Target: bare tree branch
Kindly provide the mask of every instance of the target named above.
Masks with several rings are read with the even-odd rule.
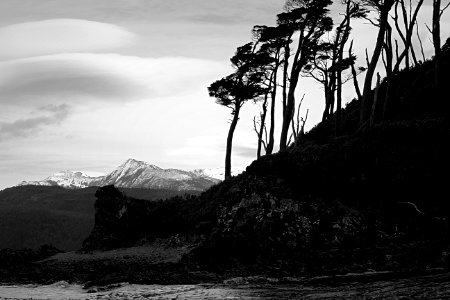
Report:
[[[394,14],[393,21],[394,19],[394,24],[400,37],[404,43],[406,43],[406,39],[399,25],[398,5],[401,1],[403,4],[403,0],[399,1],[398,0],[395,4]]]
[[[367,17],[364,17],[364,19],[370,23],[372,23],[370,24],[376,27],[379,27],[380,26],[379,24],[374,22],[371,18]]]
[[[417,20],[416,23],[416,34],[419,41],[419,44],[421,49],[421,53],[423,58],[423,62],[425,62],[426,58],[424,52],[423,44],[419,33],[419,26]]]
[[[388,67],[385,57],[385,52],[388,51],[386,48],[385,46],[384,50],[386,50],[381,52],[382,57],[382,61],[384,66],[386,70],[386,73],[388,73]]]
[[[366,62],[368,68],[370,64],[368,52],[368,50],[366,47],[365,51],[366,57]]]
[[[425,23],[424,23],[430,34],[432,34],[433,33],[429,26]]]
[[[396,54],[396,58],[398,62],[399,59],[399,48],[397,39],[395,39],[396,51],[395,50]]]
[[[450,5],[450,0],[449,2],[440,12],[440,18],[442,15],[445,11]]]
[[[354,63],[354,61],[351,65],[351,69],[353,77],[355,90],[357,94],[358,100],[361,101],[362,95],[360,90],[359,85],[357,78],[357,75]],[[353,44],[353,40],[352,39],[349,49],[349,58],[353,56],[352,51]]]

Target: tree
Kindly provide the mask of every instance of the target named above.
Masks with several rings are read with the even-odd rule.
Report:
[[[440,21],[441,17],[446,9],[450,6],[450,2],[443,8],[441,10],[441,0],[433,0],[433,11],[432,26],[432,30],[430,30],[432,34],[433,43],[435,52],[434,58],[435,68],[435,87],[439,89],[441,87],[440,76],[441,52],[441,46],[440,25]]]
[[[423,4],[423,0],[419,0],[415,10],[414,15],[412,15],[412,4],[411,0],[409,0],[409,16],[408,14],[405,2],[404,0],[399,0],[395,5],[395,13],[393,18],[395,22],[395,26],[400,37],[403,42],[405,49],[408,49],[404,58],[405,60],[405,66],[408,70],[410,67],[410,63],[409,52],[410,52],[415,65],[418,63],[414,49],[411,44],[411,38],[414,27],[416,23],[417,14]],[[399,15],[398,11],[399,9],[400,4],[402,14],[404,33],[399,23]],[[411,36],[408,38],[408,34]]]
[[[278,24],[288,29],[289,45],[292,40],[294,33],[298,32],[298,43],[293,57],[290,61],[289,88],[286,87],[287,92],[284,96],[284,109],[282,127],[280,138],[280,151],[286,151],[288,135],[292,118],[295,112],[295,93],[298,83],[301,71],[316,55],[319,42],[324,33],[332,29],[332,19],[328,16],[329,10],[326,8],[333,2],[329,0],[291,0],[286,3],[287,12],[278,15]],[[287,58],[290,53],[285,49],[285,57]],[[287,80],[286,67],[285,69],[285,85]],[[284,63],[287,67],[288,60],[285,59]]]
[[[352,39],[348,52],[348,59],[350,59],[352,60],[351,69],[354,86],[358,101],[361,102],[362,96],[357,78],[358,74],[358,73],[355,67],[356,56],[354,55],[352,51],[353,47],[353,41]],[[358,69],[359,73],[361,73],[365,71],[366,69],[363,67],[359,67]]]
[[[378,24],[376,25],[379,28],[375,46],[372,56],[367,69],[366,76],[364,82],[361,105],[360,114],[360,119],[359,123],[360,127],[366,124],[369,118],[370,114],[370,97],[372,89],[372,82],[376,67],[380,57],[381,52],[383,48],[385,41],[385,36],[389,26],[388,21],[389,13],[392,8],[394,4],[397,0],[363,0],[362,3],[368,7],[373,9],[377,12],[378,16]]]
[[[314,79],[318,82],[323,85],[324,93],[325,104],[325,108],[322,117],[322,121],[327,120],[329,116],[333,113],[334,109],[335,100],[336,82],[336,54],[334,43],[330,42],[325,42],[320,44],[319,51],[318,49],[317,54],[311,64],[305,67],[303,72],[304,76],[310,77]]]
[[[331,41],[321,43],[318,52],[310,68],[305,68],[306,75],[312,77],[323,85],[325,93],[325,108],[323,114],[322,121],[326,120],[333,114],[336,103],[336,133],[340,132],[342,99],[342,85],[357,75],[356,71],[346,78],[342,78],[343,72],[353,66],[356,58],[353,54],[344,58],[344,49],[349,37],[351,30],[351,20],[353,19],[366,17],[368,11],[352,0],[344,0],[345,8],[344,17],[340,24],[336,27],[334,35]]]
[[[296,121],[293,115],[293,117],[291,121],[292,131],[288,141],[288,145],[290,145],[292,140],[294,141],[294,145],[298,145],[303,137],[305,133],[304,129],[308,118],[309,110],[308,108],[305,115],[305,118],[301,117],[300,116],[300,112],[303,101],[305,97],[305,93],[299,102],[296,114],[297,114]]]
[[[254,128],[258,138],[257,159],[261,156],[263,146],[267,155],[273,153],[274,143],[275,119],[275,108],[278,84],[278,69],[282,63],[281,54],[281,50],[286,42],[284,35],[280,33],[282,29],[278,27],[271,27],[258,25],[253,27],[253,36],[256,44],[260,44],[260,46],[256,54],[266,58],[263,59],[267,61],[265,81],[266,90],[262,104],[262,111],[259,117],[259,122],[254,117]],[[267,107],[270,100],[270,124],[269,133],[267,133],[266,119],[267,115]]]
[[[339,134],[341,125],[342,96],[342,87],[343,83],[342,76],[342,72],[350,67],[354,62],[355,57],[344,58],[344,48],[349,38],[351,30],[351,19],[364,18],[367,16],[367,10],[358,4],[351,0],[345,0],[342,2],[346,5],[346,9],[343,20],[339,27],[339,34],[336,39],[337,56],[336,73],[337,86],[336,93],[337,91],[336,116],[336,134]]]
[[[233,66],[237,71],[213,83],[208,87],[209,95],[216,98],[216,102],[231,109],[232,118],[227,138],[225,165],[225,179],[231,178],[231,157],[233,137],[239,118],[240,111],[244,103],[249,100],[254,99],[261,95],[266,91],[263,85],[265,71],[264,68],[267,62],[263,56],[254,54],[254,43],[250,43],[238,48],[234,56],[230,59]]]
[[[400,65],[405,58],[405,67],[409,68],[410,65],[409,60],[409,53],[412,48],[412,37],[417,18],[418,13],[424,1],[425,0],[419,0],[413,14],[408,22],[407,18],[406,9],[404,4],[404,0],[400,0],[402,7],[404,21],[405,27],[406,32],[403,34],[398,23],[397,11],[398,5],[398,1],[396,4],[395,11],[395,23],[400,36],[404,43],[404,49],[400,55],[398,55],[397,60],[392,70],[391,74],[387,74],[387,83],[386,94],[384,99],[383,112],[383,118],[386,118],[391,99],[391,92],[393,76],[397,74],[400,68]],[[417,60],[414,53],[413,58],[416,64]],[[373,124],[373,120],[371,123]]]

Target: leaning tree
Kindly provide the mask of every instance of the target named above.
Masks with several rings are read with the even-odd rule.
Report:
[[[262,148],[264,148],[266,154],[272,154],[275,142],[275,114],[276,100],[278,88],[278,70],[283,62],[282,53],[282,49],[286,43],[287,39],[284,33],[282,27],[273,27],[261,25],[256,25],[253,29],[253,36],[258,47],[257,54],[266,59],[268,63],[265,69],[266,73],[265,78],[266,91],[263,97],[259,119],[254,118],[254,128],[258,138],[258,143],[257,158],[261,157]],[[269,126],[266,125],[266,120],[269,112],[270,120]],[[270,111],[268,112],[269,102],[270,104]]]
[[[316,54],[321,37],[327,32],[332,30],[333,21],[328,15],[329,11],[327,7],[333,3],[329,0],[288,0],[286,6],[287,11],[278,15],[278,25],[289,29],[287,35],[292,43],[295,32],[297,36],[297,45],[292,58],[288,61],[284,61],[286,67],[289,62],[290,68],[289,76],[284,75],[285,79],[289,78],[289,87],[286,89],[284,97],[283,117],[282,128],[280,138],[280,151],[287,150],[288,134],[295,110],[295,93],[301,73],[305,66],[313,59]],[[289,54],[291,50],[287,49],[284,53]]]
[[[239,114],[243,104],[249,100],[254,99],[265,93],[265,89],[263,84],[265,73],[265,66],[267,65],[266,56],[256,53],[252,42],[238,48],[234,56],[230,59],[233,67],[235,68],[235,72],[211,84],[208,88],[210,96],[216,98],[216,103],[227,107],[231,109],[232,119],[227,138],[225,165],[225,179],[231,178],[231,157],[233,136],[239,119]]]
[[[359,124],[362,126],[366,124],[369,120],[370,114],[370,98],[372,90],[372,82],[379,59],[384,46],[386,33],[389,29],[389,13],[397,0],[363,0],[361,1],[367,8],[375,10],[378,16],[378,24],[376,24],[378,31],[374,50],[371,58],[368,64],[361,101],[360,116]]]

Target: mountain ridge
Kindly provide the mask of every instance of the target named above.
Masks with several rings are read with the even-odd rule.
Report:
[[[173,168],[164,169],[158,166],[142,161],[130,158],[123,163],[108,174],[103,176],[91,176],[87,172],[66,170],[58,172],[42,180],[32,181],[23,181],[16,186],[32,185],[43,186],[60,186],[65,188],[76,189],[96,186],[115,185],[119,187],[134,188],[153,188],[180,190],[195,190],[199,191],[204,190],[222,181],[224,174],[223,168],[197,169],[189,171]],[[237,175],[243,171],[243,168],[237,168],[233,175]]]

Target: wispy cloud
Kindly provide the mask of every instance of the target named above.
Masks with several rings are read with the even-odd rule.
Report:
[[[12,122],[8,123],[0,123],[0,140],[17,137],[25,137],[35,133],[43,128],[47,126],[59,124],[68,117],[69,113],[69,109],[68,105],[62,104],[64,105],[51,105],[40,108],[32,113],[32,115],[27,118],[22,118]]]
[[[198,88],[204,88],[208,82],[226,72],[228,65],[205,60],[176,57],[170,57],[153,59],[113,54],[68,53],[13,60],[8,62],[0,63],[0,104],[9,105],[17,105],[17,103],[64,103],[68,101],[74,101],[78,103],[89,101],[118,102],[125,102],[180,94]]]
[[[233,152],[236,156],[239,156],[245,158],[256,158],[256,151],[255,147],[243,146],[242,146],[239,145],[234,147]]]
[[[58,53],[71,52],[88,52],[109,50],[129,45],[134,41],[135,35],[124,28],[116,25],[106,23],[77,19],[50,19],[40,21],[15,24],[0,28],[0,58],[11,58],[26,57]]]

